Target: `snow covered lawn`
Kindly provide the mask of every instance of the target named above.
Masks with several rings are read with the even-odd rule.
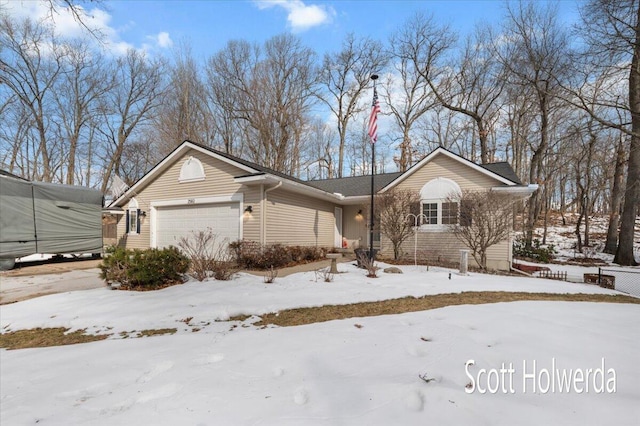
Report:
[[[154,292],[136,293],[100,289],[62,293],[0,307],[2,332],[35,327],[62,327],[115,334],[109,340],[72,346],[0,351],[1,425],[42,424],[264,425],[515,424],[636,424],[640,414],[640,371],[638,364],[640,352],[640,305],[570,302],[519,302],[453,307],[399,315],[348,319],[295,327],[257,329],[244,323],[220,321],[237,314],[259,314],[294,307],[381,300],[411,295],[500,290],[504,291],[617,294],[595,286],[537,279],[473,274],[464,277],[446,269],[402,267],[406,274],[369,279],[349,265],[340,265],[347,273],[337,275],[333,283],[316,282],[314,273],[290,275],[266,286],[260,277],[243,275],[231,282],[194,282]],[[590,371],[590,378],[568,390],[546,389],[545,372],[555,379],[555,374]],[[120,331],[178,327],[176,335],[131,339],[117,338]],[[512,365],[511,384],[503,380],[495,393],[479,391],[496,386],[501,367]],[[488,384],[480,369],[495,372]],[[470,393],[471,378],[478,379],[474,392]],[[535,360],[536,380],[523,375],[533,373]]]
[[[242,273],[233,281],[192,282],[152,292],[137,292],[115,291],[103,288],[57,294],[2,306],[0,325],[3,331],[40,327],[64,327],[72,330],[85,329],[93,333],[113,333],[116,339],[118,333],[144,329],[177,327],[179,332],[191,332],[195,325],[205,331],[217,332],[216,320],[226,320],[230,317],[243,314],[262,314],[290,308],[384,300],[401,297],[469,291],[506,291],[564,293],[620,294],[594,285],[570,283],[534,278],[473,274],[462,276],[450,269],[402,266],[403,274],[387,274],[380,272],[380,278],[368,279],[363,271],[350,264],[341,264],[339,268],[346,273],[337,274],[333,282],[325,283],[312,272],[296,274],[276,279],[274,284],[265,284],[261,277]],[[190,325],[183,322],[185,318],[191,318]]]

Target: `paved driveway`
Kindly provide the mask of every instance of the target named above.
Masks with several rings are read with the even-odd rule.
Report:
[[[0,304],[10,303],[48,294],[79,290],[91,289],[106,286],[105,282],[99,278],[99,270],[97,266],[101,260],[86,260],[82,261],[55,263],[42,263],[30,265],[25,265],[13,270],[0,273]]]

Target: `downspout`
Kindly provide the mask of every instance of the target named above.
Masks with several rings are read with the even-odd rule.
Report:
[[[263,202],[262,209],[263,207],[261,218],[261,224],[263,240],[262,244],[266,244],[267,232],[266,225],[267,227],[267,193],[278,188],[283,185],[283,181],[279,181],[275,186],[263,190],[263,196],[261,201]]]
[[[526,272],[513,267],[514,266],[510,266],[510,271],[516,273],[520,274],[527,277],[533,277],[533,275]]]

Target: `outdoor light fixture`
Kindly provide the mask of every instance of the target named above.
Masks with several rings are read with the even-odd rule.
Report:
[[[359,209],[356,215],[355,218],[357,221],[362,221],[363,219],[362,209],[360,209],[360,211]]]
[[[141,211],[140,214],[141,217],[146,217],[146,211]]]
[[[252,214],[253,210],[252,211],[252,206],[250,205],[246,207],[244,211],[246,213]]]

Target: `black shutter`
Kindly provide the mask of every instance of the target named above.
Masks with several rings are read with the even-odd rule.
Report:
[[[140,216],[141,210],[139,209],[137,209],[136,214],[136,233],[139,234],[140,234]]]
[[[468,200],[462,200],[460,207],[460,225],[466,227],[471,226],[472,222],[472,218],[473,214],[472,215],[473,208],[472,203]]]
[[[126,210],[126,218],[125,216],[126,222],[126,229],[125,233],[128,234],[130,231],[130,215],[129,210]]]

